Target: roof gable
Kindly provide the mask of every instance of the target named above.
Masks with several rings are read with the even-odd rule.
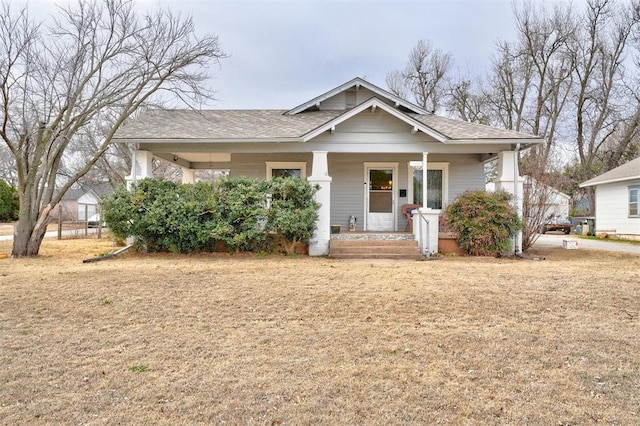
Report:
[[[364,88],[371,92],[374,96],[385,101],[396,108],[401,108],[408,112],[420,114],[429,114],[426,110],[393,94],[358,77],[357,77],[343,84],[308,101],[286,112],[285,115],[294,115],[305,111],[321,109],[321,104],[335,98],[341,94],[347,95],[353,88],[357,91]],[[351,104],[345,100],[343,109],[346,109]]]
[[[432,137],[438,141],[443,142],[448,138],[420,122],[392,107],[379,99],[374,97],[349,110],[309,132],[303,136],[303,141],[306,142],[327,131],[335,130],[336,126],[344,122],[370,108],[374,109],[379,108],[411,126],[412,128],[411,132],[415,134],[420,131]]]

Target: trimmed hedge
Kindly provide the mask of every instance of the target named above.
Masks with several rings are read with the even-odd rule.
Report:
[[[139,181],[131,192],[122,187],[101,202],[104,219],[116,238],[123,239],[134,237],[137,245],[143,247],[148,251],[167,251],[179,253],[199,251],[214,251],[221,246],[233,251],[263,251],[271,249],[272,235],[277,235],[288,253],[293,253],[298,242],[308,243],[314,233],[319,205],[313,200],[317,189],[302,179],[278,178],[268,181],[240,177],[223,179],[216,183],[179,184],[159,179],[146,179]]]

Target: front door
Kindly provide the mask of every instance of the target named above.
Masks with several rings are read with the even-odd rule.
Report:
[[[365,170],[366,193],[365,200],[366,230],[371,231],[395,231],[395,201],[394,190],[397,172],[397,164],[393,163],[390,164],[380,163],[373,165],[366,165]]]

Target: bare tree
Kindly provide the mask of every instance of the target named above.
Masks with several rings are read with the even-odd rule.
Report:
[[[544,174],[541,181],[527,175],[524,185],[523,204],[523,218],[524,226],[522,236],[522,243],[524,251],[529,249],[537,240],[544,228],[545,224],[553,217],[554,220],[567,220],[567,217],[557,218],[555,202],[558,197],[554,186],[552,186],[553,180],[550,174]]]
[[[224,56],[216,36],[196,37],[192,20],[158,9],[142,16],[135,11],[131,0],[80,1],[76,5],[57,8],[57,14],[47,24],[31,21],[27,7],[13,11],[9,3],[3,3],[0,12],[0,135],[15,161],[20,202],[20,214],[12,251],[12,256],[28,256],[37,255],[46,230],[48,216],[74,182],[87,174],[109,148],[115,132],[141,106],[159,99],[163,92],[193,105],[211,94],[205,88],[207,66]],[[65,154],[73,142],[79,140],[100,141],[87,155],[82,166],[56,190],[58,176]]]
[[[492,71],[489,81],[489,97],[494,114],[502,127],[511,130],[524,131],[523,126],[525,109],[533,76],[531,61],[526,55],[522,55],[513,44],[506,42],[500,42],[497,46],[497,51],[492,60]]]
[[[88,189],[109,187],[114,188],[125,183],[125,177],[131,169],[131,152],[127,145],[119,143],[112,143],[86,174],[77,180],[78,186]],[[84,165],[85,159],[92,156],[94,152],[98,151],[111,126],[109,123],[103,129],[92,132],[85,138],[77,137],[69,144],[58,173],[58,180],[64,182],[73,177]]]
[[[15,188],[17,185],[17,179],[15,163],[10,151],[5,145],[0,145],[0,180],[4,180],[10,186]]]
[[[445,78],[453,63],[452,55],[439,49],[434,49],[428,40],[419,40],[410,53],[408,61],[403,71],[393,71],[387,74],[386,83],[390,91],[400,97],[413,96],[416,104],[429,111],[436,112],[442,103],[446,91]]]
[[[545,170],[549,155],[555,143],[556,131],[561,119],[571,86],[571,78],[574,67],[573,57],[567,53],[567,46],[574,40],[576,24],[572,18],[570,5],[556,4],[550,12],[546,10],[544,4],[535,8],[529,3],[525,3],[524,8],[515,11],[516,25],[518,29],[520,52],[527,57],[532,69],[531,104],[525,118],[528,123],[527,128],[531,133],[542,136],[545,140],[544,146],[536,154],[541,158],[536,162]],[[535,170],[541,170],[538,166]]]
[[[576,86],[574,92],[577,152],[580,165],[580,177],[583,181],[608,170],[602,160],[603,153],[609,156],[609,164],[617,164],[632,143],[637,134],[640,121],[640,102],[637,95],[629,96],[630,92],[637,93],[637,81],[635,85],[628,77],[625,68],[625,64],[630,47],[631,37],[638,27],[638,4],[618,3],[612,0],[588,0],[584,20],[584,25],[580,28],[578,36],[570,51],[576,64],[575,73]],[[589,187],[587,193],[592,210],[595,205],[595,196],[594,187]]]
[[[488,125],[493,125],[490,110],[490,100],[481,80],[474,82],[468,77],[460,77],[456,80],[450,81],[446,100],[447,110],[449,113],[465,121]]]
[[[571,78],[574,67],[573,58],[566,49],[575,37],[575,24],[573,20],[570,5],[557,4],[549,11],[544,4],[535,6],[530,3],[525,3],[521,9],[515,9],[514,13],[518,37],[514,42],[500,42],[497,46],[497,53],[493,60],[493,72],[490,81],[490,91],[495,115],[499,118],[505,128],[536,134],[545,139],[545,144],[537,154],[542,158],[535,163],[544,170],[548,157],[555,143],[558,127],[561,123],[572,84]]]

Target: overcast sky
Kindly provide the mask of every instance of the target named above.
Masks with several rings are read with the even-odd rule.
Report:
[[[256,109],[263,108],[290,109],[355,77],[362,77],[386,90],[385,77],[389,71],[403,68],[412,49],[420,39],[429,39],[434,47],[451,53],[455,62],[453,72],[474,75],[487,73],[496,40],[512,40],[515,33],[511,0],[212,0],[133,0],[143,7],[163,6],[194,17],[197,33],[210,33],[218,36],[223,50],[230,56],[211,69],[211,86],[217,93],[217,100],[206,107],[225,109]],[[27,0],[36,14],[54,11],[53,4],[73,4],[76,0]]]
[[[217,92],[217,100],[209,107],[225,109],[291,108],[358,76],[386,89],[385,76],[391,70],[403,68],[410,51],[420,39],[428,39],[437,47],[453,54],[456,69],[473,75],[486,72],[496,40],[514,38],[511,0],[430,0],[414,1],[318,0],[258,1],[188,0],[184,1],[164,0],[161,4],[193,15],[198,31],[216,34],[229,58],[223,60],[220,68],[214,68],[212,85]]]

